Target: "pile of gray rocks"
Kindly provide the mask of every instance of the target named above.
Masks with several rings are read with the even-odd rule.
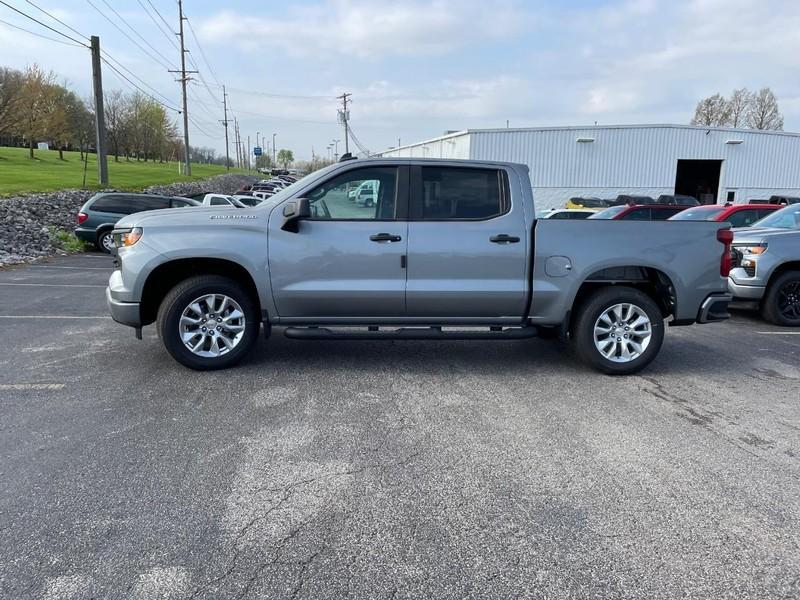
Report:
[[[63,252],[58,241],[51,233],[54,228],[70,232],[76,227],[76,215],[86,200],[97,192],[73,189],[5,198],[0,198],[0,267],[29,261]],[[144,192],[171,195],[189,195],[204,192],[232,194],[243,185],[253,183],[257,177],[240,174],[224,174],[203,180],[147,187]]]

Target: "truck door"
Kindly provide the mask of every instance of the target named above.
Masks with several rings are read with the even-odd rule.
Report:
[[[529,239],[522,203],[511,196],[507,171],[494,167],[412,166],[409,224],[406,299],[408,316],[421,320],[428,318],[434,322],[470,319],[487,321],[504,320],[517,322],[526,310],[527,290],[527,258],[530,254]]]
[[[405,262],[408,241],[407,230],[408,166],[374,166],[350,169],[323,182],[304,196],[310,200],[312,218],[300,221],[297,232],[281,230],[283,219],[280,206],[271,213],[269,228],[269,268],[274,299],[279,317],[311,320],[340,319],[366,319],[378,317],[405,317]],[[373,203],[359,203],[353,192],[365,183],[375,191]]]

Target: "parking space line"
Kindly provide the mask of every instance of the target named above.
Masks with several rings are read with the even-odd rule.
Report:
[[[56,269],[79,270],[93,270],[106,271],[109,269],[113,269],[113,265],[111,265],[107,268],[101,267],[91,267],[71,266],[49,265],[28,265],[28,268],[37,268]]]
[[[32,283],[12,283],[0,282],[0,286],[21,286],[44,287],[64,287],[87,288],[106,288],[106,285],[99,285],[77,284],[54,284]]]
[[[785,332],[781,331],[757,331],[756,333],[764,335],[800,335],[800,331]]]
[[[0,384],[0,391],[9,390],[59,390],[64,388],[66,384],[60,383],[20,383],[16,384]]]
[[[56,319],[60,320],[67,319],[111,319],[111,316],[85,316],[63,315],[0,315],[0,319]]]

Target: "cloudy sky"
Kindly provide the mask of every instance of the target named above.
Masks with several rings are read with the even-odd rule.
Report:
[[[771,87],[779,99],[787,130],[800,132],[800,1],[796,0],[433,0],[297,0],[289,2],[185,0],[184,7],[193,31],[186,31],[189,48],[202,77],[191,84],[189,112],[192,117],[191,143],[224,150],[220,83],[227,85],[232,116],[238,117],[243,137],[277,133],[278,147],[291,148],[300,159],[326,152],[326,146],[343,133],[336,121],[337,94],[352,92],[351,125],[359,140],[372,151],[440,135],[445,130],[513,126],[689,122],[698,98],[738,87]],[[139,79],[129,78],[171,106],[179,107],[179,86],[166,70],[177,65],[180,57],[153,6],[173,29],[177,29],[177,4],[168,0],[34,0],[38,5],[83,35],[98,35],[105,50]],[[88,50],[58,43],[9,27],[8,23],[49,36],[58,36],[0,4],[0,64],[20,68],[35,61],[84,94],[90,93],[91,74]],[[26,0],[6,2],[72,36],[78,35],[45,15]],[[130,85],[105,68],[104,86],[130,89]]]

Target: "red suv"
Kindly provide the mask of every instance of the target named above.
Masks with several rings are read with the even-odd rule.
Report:
[[[652,221],[659,220],[666,220],[687,209],[687,206],[681,206],[661,204],[649,204],[645,205],[623,205],[613,206],[596,213],[588,217],[588,219],[640,220]]]
[[[668,220],[688,220],[730,222],[732,227],[746,227],[777,210],[785,207],[777,204],[741,204],[739,205],[706,205],[688,208],[673,216]]]

